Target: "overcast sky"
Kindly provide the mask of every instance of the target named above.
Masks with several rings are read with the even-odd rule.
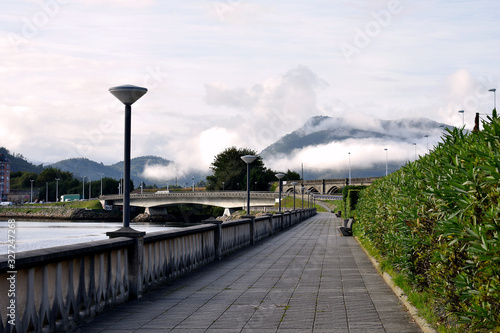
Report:
[[[0,145],[37,163],[50,163],[73,157],[84,157],[107,164],[123,160],[123,105],[107,91],[111,87],[124,84],[143,86],[150,90],[132,108],[132,156],[155,155],[177,162],[181,169],[192,168],[206,170],[217,153],[232,145],[260,151],[286,134],[300,127],[313,115],[358,118],[360,123],[369,122],[370,118],[395,119],[406,117],[424,117],[456,126],[462,126],[462,115],[457,111],[464,109],[466,128],[472,128],[475,113],[487,114],[493,108],[494,96],[488,89],[500,88],[499,67],[500,41],[498,28],[500,1],[386,0],[306,0],[267,1],[227,0],[214,1],[118,0],[0,0]],[[275,166],[299,169],[300,158],[306,166],[325,168],[336,163],[324,159],[329,147],[317,147],[309,152],[299,152],[286,163],[274,162]],[[341,157],[349,150],[353,163],[363,163],[363,158],[385,158],[382,144],[343,146]],[[405,157],[414,146],[389,148],[390,158]],[[417,143],[424,154],[425,141]]]

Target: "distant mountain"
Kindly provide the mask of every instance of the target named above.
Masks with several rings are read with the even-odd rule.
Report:
[[[85,179],[95,180],[99,180],[102,173],[104,177],[108,177],[116,179],[120,179],[123,175],[122,173],[124,168],[123,161],[110,165],[106,165],[92,161],[86,158],[73,158],[69,159],[63,160],[50,165],[52,167],[58,168],[64,171],[72,172],[75,177],[88,177]],[[142,180],[147,184],[153,183],[151,181],[143,177],[142,174],[146,165],[150,164],[155,165],[168,165],[173,162],[157,156],[144,156],[131,159],[131,178],[137,188]]]
[[[343,118],[334,118],[326,116],[316,116],[309,119],[302,127],[283,137],[263,150],[259,155],[264,159],[277,156],[290,154],[297,149],[302,149],[311,146],[325,145],[334,142],[340,142],[349,139],[384,139],[390,141],[407,141],[413,139],[422,138],[423,136],[435,131],[441,126],[449,127],[448,126],[426,118],[408,118],[396,120],[371,120],[367,123],[361,120],[356,124],[347,121]]]
[[[24,171],[29,172],[40,173],[44,169],[44,165],[36,165],[29,162],[27,160],[22,154],[18,154],[12,153],[7,149],[3,147],[0,147],[0,153],[7,157],[11,163],[11,172]]]
[[[90,160],[86,158],[72,158],[64,160],[52,164],[49,166],[73,173],[76,178],[81,178],[85,176],[87,180],[97,180],[101,178],[101,174],[103,174],[103,177],[108,177],[118,179],[120,178],[120,171],[112,166],[107,166],[102,163],[98,163],[94,161]]]

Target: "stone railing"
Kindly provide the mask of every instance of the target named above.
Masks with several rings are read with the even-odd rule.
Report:
[[[316,214],[316,209],[292,211],[259,217],[247,216],[240,220],[224,222],[208,219],[205,224],[162,232],[156,232],[133,238],[121,237],[98,241],[17,253],[14,257],[7,255],[0,255],[0,332],[61,332],[73,330],[79,323],[88,320],[109,309],[132,299],[140,298],[143,294],[209,263],[291,226]]]

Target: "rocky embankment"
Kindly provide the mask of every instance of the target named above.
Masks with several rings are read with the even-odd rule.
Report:
[[[14,207],[4,207],[0,208],[0,217],[16,219],[45,219],[68,220],[82,220],[90,221],[88,220],[105,221],[120,221],[122,218],[122,213],[118,211],[94,210],[81,208],[61,207],[36,207],[32,206],[26,207]]]

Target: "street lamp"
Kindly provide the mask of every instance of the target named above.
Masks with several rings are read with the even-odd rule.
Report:
[[[301,202],[302,200],[301,205],[301,209],[305,208],[303,207],[304,197],[304,193],[305,187],[303,186],[301,186]]]
[[[458,113],[462,113],[463,119],[463,127],[465,125],[464,120],[464,112],[466,111],[462,110],[459,110]]]
[[[413,143],[413,144],[415,147],[415,162],[417,159],[417,147],[416,143]]]
[[[48,200],[48,182],[46,182],[46,199],[45,201],[47,204]]]
[[[224,190],[225,182],[222,182],[223,186],[223,192]]]
[[[294,205],[293,203],[293,208],[295,211],[295,186],[299,183],[295,182],[290,183],[293,185],[294,201],[293,199]]]
[[[86,177],[87,176],[83,176],[82,179],[82,186],[83,192],[82,190],[83,196],[82,194],[83,198],[82,196],[83,201],[85,198],[85,184],[84,180]]]
[[[496,111],[496,88],[491,88],[493,89],[489,89],[489,92],[493,92],[494,94],[494,108]]]
[[[130,220],[130,162],[131,140],[131,105],[144,95],[148,90],[145,88],[132,85],[123,85],[109,88],[109,92],[122,102],[125,106],[124,156],[124,178],[123,201],[123,228],[129,228]]]
[[[252,155],[246,155],[241,157],[241,158],[247,165],[247,215],[250,215],[250,164],[257,159],[257,157]]]
[[[102,197],[103,193],[103,184],[102,177],[104,174],[105,173],[100,173],[100,194]]]
[[[386,177],[388,174],[388,149],[386,148],[383,149],[386,151]]]
[[[428,139],[429,135],[424,135],[425,138],[426,136],[426,145],[427,151],[429,151],[428,144]]]
[[[33,194],[33,184],[34,180],[30,180],[31,184],[30,200],[30,204],[31,203],[34,201],[32,200]]]
[[[281,212],[281,203],[282,187],[282,178],[286,175],[282,173],[279,173],[275,175],[279,180],[279,212]]]
[[[348,153],[349,157],[349,185],[351,185],[351,162],[350,155],[351,153],[350,152]]]
[[[60,180],[59,178],[55,178],[56,182],[56,200],[54,201],[58,202],[59,201],[58,194],[58,181]]]

